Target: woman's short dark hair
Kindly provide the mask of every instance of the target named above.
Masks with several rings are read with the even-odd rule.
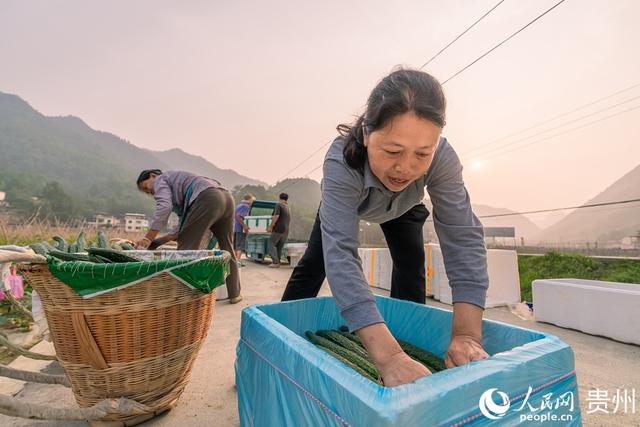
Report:
[[[345,146],[343,152],[345,160],[351,168],[361,170],[364,166],[368,151],[364,145],[364,133],[370,133],[385,127],[394,117],[409,112],[413,112],[419,117],[430,121],[442,128],[446,122],[445,118],[446,100],[440,83],[428,73],[416,70],[406,69],[399,69],[384,77],[375,87],[368,98],[365,113],[358,118],[354,124],[350,125],[342,124],[336,128],[345,141]]]
[[[146,169],[148,170],[143,170],[138,177],[136,183],[138,186],[144,181],[145,181],[151,177],[151,174],[160,175],[163,173],[160,169]]]
[[[279,195],[279,199],[287,201],[289,197],[287,193],[280,193]]]

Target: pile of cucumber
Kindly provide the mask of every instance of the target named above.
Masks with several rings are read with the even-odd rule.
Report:
[[[376,368],[359,338],[354,334],[348,332],[347,326],[343,326],[338,330],[318,330],[317,332],[307,331],[305,334],[311,342],[366,377],[377,383],[382,385],[382,380]],[[446,369],[443,359],[406,341],[398,340],[398,342],[404,351],[408,356],[421,363],[433,373],[435,373]]]
[[[132,262],[136,262],[140,261],[138,258],[125,254],[123,250],[133,250],[133,246],[128,243],[109,243],[108,239],[103,231],[98,231],[97,240],[93,241],[87,242],[84,230],[78,236],[75,242],[70,244],[62,236],[52,236],[53,245],[47,241],[32,244],[28,246],[36,253],[45,256],[50,256],[63,261],[83,261],[97,263]]]

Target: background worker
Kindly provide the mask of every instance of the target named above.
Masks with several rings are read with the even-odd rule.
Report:
[[[231,195],[218,181],[183,171],[171,171],[163,172],[159,169],[143,170],[137,180],[138,189],[154,197],[156,204],[154,216],[146,234],[135,246],[140,249],[146,249],[166,225],[171,212],[175,212],[180,220],[178,228],[156,240],[162,243],[174,239],[177,233],[178,250],[197,250],[207,248],[211,232],[216,239],[221,249],[231,254],[230,273],[226,280],[230,303],[236,303],[242,300],[238,269],[233,248],[234,201]]]
[[[242,201],[236,206],[234,216],[234,246],[236,258],[240,267],[244,266],[241,260],[242,252],[246,250],[246,237],[250,229],[245,223],[244,219],[249,213],[253,202],[255,198],[252,194],[249,193],[244,196]]]
[[[279,201],[274,210],[270,225],[266,230],[271,233],[269,240],[269,249],[272,260],[272,264],[268,266],[272,268],[279,268],[280,266],[283,249],[288,237],[291,216],[288,201],[289,196],[285,193],[281,193],[279,196]]]

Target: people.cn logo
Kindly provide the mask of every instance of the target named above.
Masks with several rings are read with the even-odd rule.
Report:
[[[490,388],[481,395],[479,402],[479,407],[483,415],[488,418],[493,420],[497,420],[503,417],[510,408],[510,401],[508,395],[505,393],[497,390],[497,388]],[[495,390],[502,401],[502,403],[496,403],[493,399],[492,395]]]

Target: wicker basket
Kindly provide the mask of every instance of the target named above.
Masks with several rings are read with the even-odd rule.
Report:
[[[84,299],[50,273],[46,265],[21,265],[19,269],[41,298],[58,359],[70,380],[76,400],[81,407],[88,407],[106,398],[125,397],[146,405],[152,415],[171,408],[180,396],[189,380],[194,361],[207,334],[215,305],[215,292],[208,294],[189,288],[167,273],[162,274],[128,287],[91,298]],[[128,417],[110,416],[104,420],[124,421]]]

